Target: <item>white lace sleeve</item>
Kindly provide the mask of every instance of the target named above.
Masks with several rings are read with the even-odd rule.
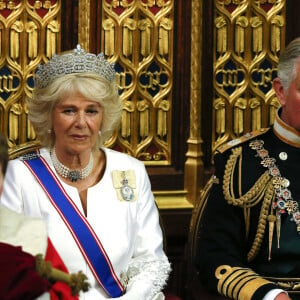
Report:
[[[170,264],[166,256],[165,256],[157,260],[152,260],[134,259],[129,265],[127,273],[122,273],[122,280],[127,286],[126,292],[124,296],[119,298],[123,300],[129,299],[127,300],[135,300],[146,299],[144,300],[165,299],[161,292],[166,284],[169,274],[171,270]]]
[[[143,164],[136,173],[139,195],[137,200],[138,206],[137,220],[135,229],[136,233],[134,247],[134,252],[131,258],[128,262],[127,269],[122,272],[121,279],[125,283],[126,289],[126,293],[119,299],[126,300],[156,300],[164,299],[162,291],[165,286],[171,270],[170,264],[167,257],[164,252],[163,247],[163,236],[159,221],[159,215],[151,189],[151,185]]]
[[[138,175],[139,181],[139,197],[137,201],[139,206],[136,228],[136,235],[133,255],[129,261],[126,269],[120,279],[125,282],[126,292],[120,299],[137,300],[145,300],[164,299],[162,291],[167,281],[171,269],[170,264],[163,250],[163,237],[159,222],[159,215],[151,189],[149,179],[143,166]]]

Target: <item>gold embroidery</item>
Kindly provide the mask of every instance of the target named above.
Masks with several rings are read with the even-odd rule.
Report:
[[[239,298],[245,300],[251,300],[253,295],[257,289],[266,284],[271,283],[263,278],[257,277],[258,278],[254,278],[245,284],[241,289],[239,294]]]
[[[217,268],[215,274],[216,278],[219,279],[217,288],[219,293],[225,296],[233,299],[237,299],[250,300],[257,289],[262,286],[271,282],[260,277],[254,272],[250,269],[246,268],[234,267],[227,265],[222,265]]]

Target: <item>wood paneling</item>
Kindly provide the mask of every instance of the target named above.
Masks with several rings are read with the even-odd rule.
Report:
[[[72,49],[74,49],[78,42],[78,0],[63,0],[65,1],[61,1],[62,8],[61,27],[61,50],[64,51]]]
[[[293,39],[297,37],[300,37],[300,20],[299,16],[300,6],[300,1],[298,0],[286,0],[286,16],[287,14],[286,21],[286,43],[288,43]]]
[[[161,210],[160,214],[162,218],[166,239],[166,253],[172,265],[172,269],[166,290],[167,291],[172,293],[183,298],[184,297],[186,281],[185,280],[187,277],[185,249],[186,246],[189,229],[191,214],[192,213],[190,209],[179,209],[174,210]]]

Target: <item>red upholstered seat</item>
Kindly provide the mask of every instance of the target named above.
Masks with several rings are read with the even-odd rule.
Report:
[[[172,294],[169,293],[165,294],[165,300],[183,300],[181,298],[173,294]]]

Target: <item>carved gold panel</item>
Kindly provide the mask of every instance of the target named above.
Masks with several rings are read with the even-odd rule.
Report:
[[[60,50],[60,1],[35,1],[31,0],[23,1],[18,1],[0,1],[0,98],[0,131],[4,133],[8,138],[10,148],[21,148],[35,143],[36,136],[31,125],[28,120],[27,115],[27,110],[25,104],[25,97],[31,93],[33,85],[33,72],[39,63],[48,59]]]
[[[117,79],[124,104],[122,123],[119,133],[108,142],[108,146],[117,148],[145,162],[146,165],[171,165],[171,137],[172,107],[173,50],[174,28],[174,1],[163,0],[149,1],[109,1],[103,1],[102,12],[102,34],[101,49],[108,58],[116,63]]]
[[[214,14],[214,76],[213,80],[214,86],[213,113],[213,151],[223,143],[240,136],[247,132],[271,125],[274,120],[274,115],[279,104],[272,88],[272,81],[276,75],[278,59],[280,52],[284,48],[285,34],[285,0],[216,0]]]
[[[174,28],[173,23],[174,1],[163,0],[157,1],[103,1],[101,14],[102,30],[101,49],[108,58],[116,64],[117,80],[124,105],[122,122],[120,130],[107,142],[108,146],[127,153],[149,164],[167,165],[171,164],[172,82]],[[0,75],[2,80],[3,92],[0,101],[1,130],[8,136],[11,148],[22,147],[36,139],[35,133],[27,119],[27,113],[24,100],[26,95],[30,95],[33,85],[33,72],[39,62],[45,61],[60,50],[61,34],[60,30],[61,6],[60,1],[28,1],[0,1],[0,36],[1,48]],[[78,40],[89,51],[89,43],[90,1],[82,0],[79,3],[79,31]]]

